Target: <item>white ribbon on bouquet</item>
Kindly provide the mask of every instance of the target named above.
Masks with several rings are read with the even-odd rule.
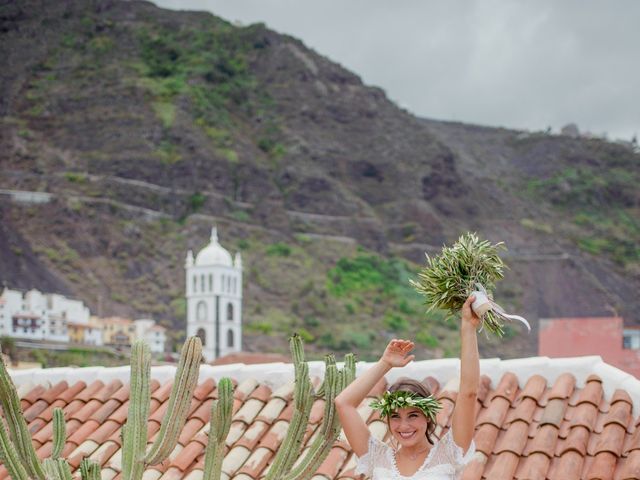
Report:
[[[476,283],[477,290],[470,294],[476,296],[472,306],[473,311],[481,318],[489,311],[493,311],[496,315],[505,320],[514,321],[518,321],[522,323],[527,327],[528,331],[532,331],[529,322],[523,317],[516,315],[507,314],[503,308],[493,300],[487,292],[483,285]]]

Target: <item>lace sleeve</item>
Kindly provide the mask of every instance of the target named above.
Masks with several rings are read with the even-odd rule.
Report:
[[[440,441],[441,443],[441,447],[438,452],[441,457],[440,461],[444,463],[452,464],[459,473],[472,458],[475,452],[475,444],[473,438],[465,454],[462,448],[456,444],[453,436],[452,429],[449,430]]]
[[[358,475],[363,474],[370,478],[373,476],[373,471],[376,465],[376,461],[379,461],[385,458],[386,450],[390,448],[389,446],[377,439],[371,434],[368,441],[368,452],[361,457],[359,457],[356,465],[355,472]]]

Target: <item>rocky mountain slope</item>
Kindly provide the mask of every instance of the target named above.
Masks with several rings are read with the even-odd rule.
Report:
[[[99,314],[151,315],[172,328],[176,339],[184,331],[184,258],[187,250],[205,246],[211,225],[217,223],[224,247],[244,252],[246,346],[250,350],[285,350],[287,333],[298,329],[315,352],[355,350],[368,359],[390,336],[417,335],[423,356],[456,354],[456,329],[439,315],[425,316],[419,299],[408,286],[426,251],[432,253],[467,229],[507,243],[510,272],[495,294],[501,303],[534,321],[544,317],[622,315],[630,325],[639,323],[640,245],[640,156],[629,147],[595,139],[574,138],[420,119],[390,103],[382,90],[363,85],[358,77],[291,38],[257,25],[241,28],[206,13],[166,11],[147,3],[109,0],[48,2],[28,0],[0,5],[0,122],[0,280],[11,287],[57,291],[79,297]],[[536,354],[536,329],[529,337],[513,330],[504,344],[482,340],[484,355],[519,356]],[[44,199],[16,195],[16,191],[49,193]]]

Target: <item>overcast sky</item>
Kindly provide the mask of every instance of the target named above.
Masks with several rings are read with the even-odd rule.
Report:
[[[573,121],[581,130],[627,140],[640,131],[640,0],[595,1],[591,0],[436,0],[154,0],[156,4],[166,8],[209,11],[228,20],[247,24],[264,21],[271,29],[298,37],[308,46],[361,76],[365,83],[383,88],[390,99],[419,116],[520,129],[542,130],[549,126],[555,131]]]

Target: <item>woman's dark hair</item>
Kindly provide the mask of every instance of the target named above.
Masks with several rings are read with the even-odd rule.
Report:
[[[431,395],[431,393],[426,385],[419,381],[408,378],[401,378],[388,388],[390,392],[401,391],[405,391],[414,393],[421,397],[426,398]],[[436,427],[436,423],[427,418],[427,422],[426,437],[429,443],[433,445],[434,443],[431,437],[434,433]]]

